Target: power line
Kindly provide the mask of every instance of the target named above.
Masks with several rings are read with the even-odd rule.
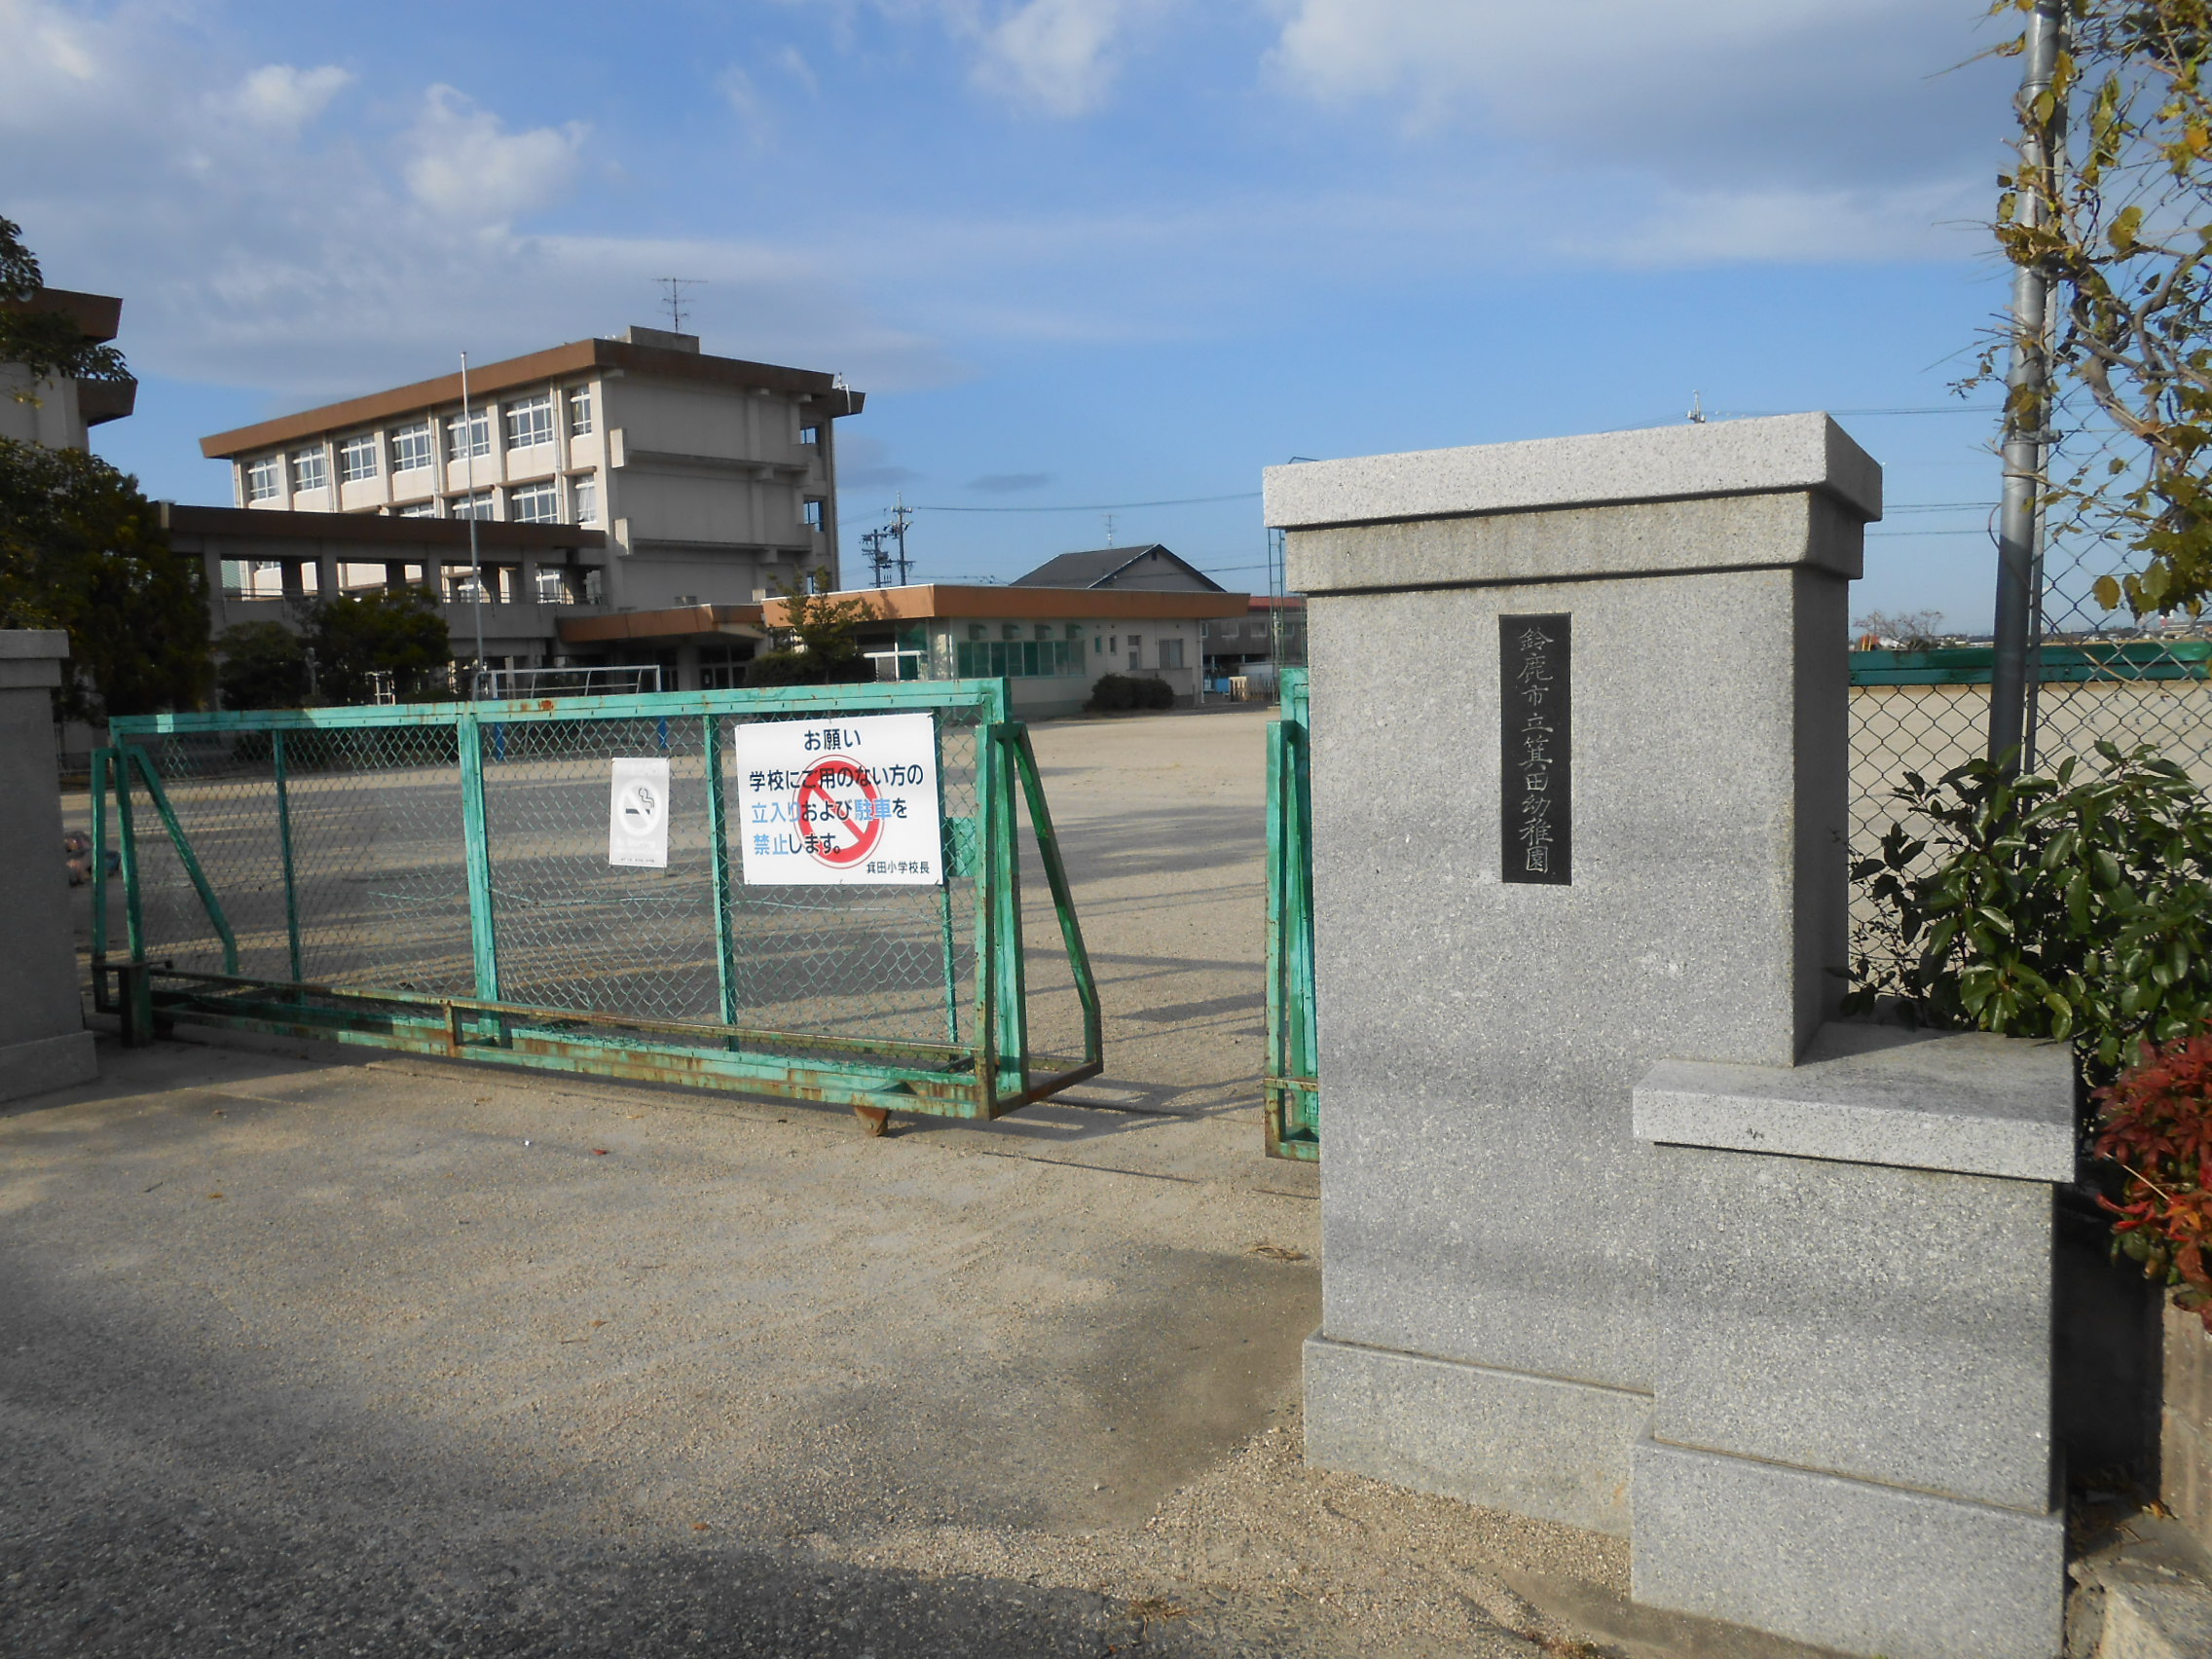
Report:
[[[1227,495],[1159,500],[1041,506],[917,505],[906,510],[919,512],[1007,513],[1100,512],[1261,498],[1262,492],[1251,491]]]
[[[1972,405],[1957,404],[1935,406],[1900,406],[1832,409],[1820,412],[1842,417],[1909,416],[2003,413],[2003,405]],[[1807,412],[1801,410],[1744,410],[1709,411],[1707,415],[1728,419],[1763,418]]]

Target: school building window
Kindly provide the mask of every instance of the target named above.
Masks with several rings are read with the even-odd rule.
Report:
[[[378,434],[362,433],[345,438],[340,449],[340,470],[343,481],[355,482],[376,478],[380,470]]]
[[[569,394],[570,431],[572,436],[590,435],[594,430],[593,392],[589,386],[571,388]]]
[[[450,460],[460,460],[474,456],[488,456],[491,452],[491,427],[488,413],[480,409],[472,412],[466,420],[458,416],[449,418],[447,422],[448,452]]]
[[[263,456],[251,461],[246,470],[246,492],[249,501],[276,499],[281,493],[280,458],[274,456]]]
[[[433,461],[433,450],[430,424],[424,421],[396,428],[392,434],[393,468],[395,472],[430,467]]]
[[[558,490],[551,481],[514,488],[510,493],[508,517],[511,521],[530,523],[552,523],[558,520]]]
[[[1081,643],[1062,640],[964,641],[956,644],[958,677],[965,678],[1038,678],[1081,674],[1084,670]]]
[[[294,493],[298,493],[324,489],[328,481],[326,453],[319,447],[294,452],[291,458]]]
[[[550,393],[540,394],[509,403],[505,407],[505,430],[507,447],[513,449],[552,443],[554,433],[552,402]]]
[[[1179,669],[1184,667],[1184,642],[1179,639],[1162,639],[1157,643],[1157,666],[1161,669]]]
[[[571,522],[578,524],[592,524],[598,520],[596,477],[585,476],[572,479],[570,486],[572,514]]]

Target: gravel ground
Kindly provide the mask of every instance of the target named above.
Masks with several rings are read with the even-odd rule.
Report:
[[[872,1141],[835,1111],[330,1050],[189,1046],[104,1051],[100,1082],[0,1110],[0,1652],[33,1654],[1378,1655],[1775,1655],[1804,1651],[1631,1608],[1623,1543],[1307,1468],[1299,1456],[1298,1351],[1318,1311],[1317,1173],[1260,1156],[1260,715],[1234,713],[1046,726],[1037,734],[1108,1007],[1109,1073],[1082,1096],[985,1126],[912,1121]]]

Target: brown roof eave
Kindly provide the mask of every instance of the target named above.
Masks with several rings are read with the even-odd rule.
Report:
[[[594,338],[471,368],[471,396],[487,398],[516,387],[591,370],[618,370],[648,376],[807,394],[821,400],[822,413],[833,419],[862,412],[866,394],[838,387],[831,374]],[[202,438],[203,456],[228,460],[246,452],[461,402],[461,378],[457,372]]]
[[[162,526],[172,536],[240,539],[347,541],[392,546],[467,548],[470,525],[463,519],[414,518],[371,513],[327,513],[189,505],[165,501],[158,504]],[[605,548],[608,539],[604,531],[577,526],[477,520],[478,544],[499,551],[557,551]]]
[[[15,310],[61,313],[69,317],[88,341],[97,344],[113,340],[119,332],[122,301],[120,297],[43,287],[29,299],[22,301],[0,301],[0,310]]]
[[[607,644],[634,640],[664,640],[717,634],[745,638],[761,638],[762,608],[759,605],[702,605],[645,611],[631,611],[588,617],[560,618],[557,627],[564,645]]]
[[[915,584],[901,588],[851,590],[824,597],[839,600],[867,599],[881,621],[915,621],[952,619],[1151,621],[1226,618],[1247,614],[1249,595],[1215,591],[1086,588],[967,584]],[[769,626],[785,626],[789,613],[784,601],[770,599],[764,608]]]

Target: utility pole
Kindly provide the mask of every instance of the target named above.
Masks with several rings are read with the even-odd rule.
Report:
[[[2003,448],[2003,476],[1988,752],[1992,759],[2027,750],[2029,638],[2040,610],[2042,499],[2049,441],[2048,273],[2033,262],[2015,265]],[[2037,0],[2028,24],[2019,111],[2022,129],[2014,188],[2016,224],[2031,230],[2043,223],[2046,192],[2051,187],[2065,119],[2062,107],[2045,123],[2037,107],[2051,89],[2064,27],[2066,0]]]
[[[466,462],[466,497],[475,643],[474,667],[471,678],[470,699],[474,701],[480,691],[486,667],[483,621],[483,583],[480,557],[474,469],[476,452],[473,416],[469,390],[467,354],[464,350],[461,354],[461,377],[463,407],[462,434]]]
[[[906,549],[906,533],[913,512],[903,506],[903,492],[897,497],[891,524],[887,528],[888,533],[896,541],[898,548],[896,559],[900,585],[906,585],[909,579],[910,564]]]

